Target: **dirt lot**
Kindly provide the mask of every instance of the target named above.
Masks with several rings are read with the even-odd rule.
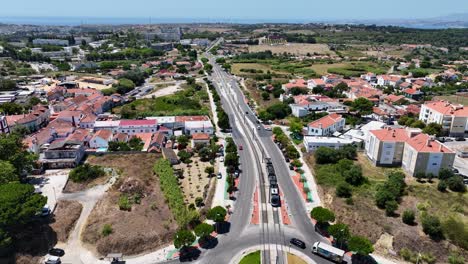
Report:
[[[336,54],[329,49],[327,45],[323,44],[310,44],[288,43],[290,44],[272,46],[268,45],[255,45],[249,46],[249,52],[257,52],[269,50],[276,54],[289,53],[297,55],[307,55],[307,53],[314,54],[314,53],[321,54]]]
[[[50,226],[56,234],[58,242],[66,242],[68,238],[70,233],[73,229],[81,213],[83,207],[79,202],[75,201],[68,201],[62,200],[57,202],[57,207],[54,213],[54,218]]]
[[[263,91],[259,89],[256,88],[256,82],[253,80],[247,79],[245,82],[245,86],[250,96],[257,104],[258,105],[265,108],[273,104],[280,102],[276,97],[275,99],[273,95],[270,95],[270,99],[268,100],[263,100],[263,99],[261,95]]]
[[[373,166],[363,153],[359,153],[358,163],[362,166],[364,176],[368,177],[370,183],[357,188],[353,192],[353,204],[347,204],[344,199],[335,198],[335,188],[319,186],[319,192],[326,207],[331,208],[335,213],[338,221],[348,224],[353,233],[367,237],[373,242],[380,241],[376,247],[376,253],[394,258],[394,254],[405,248],[417,253],[419,251],[423,254],[431,253],[440,262],[447,262],[447,257],[455,246],[446,240],[436,242],[423,233],[420,221],[420,215],[418,208],[425,204],[428,212],[436,215],[443,221],[447,215],[459,215],[466,221],[466,211],[468,207],[468,194],[459,194],[451,192],[442,193],[436,190],[437,183],[419,183],[412,179],[407,179],[407,195],[403,196],[395,217],[387,217],[384,211],[377,208],[374,203],[375,186],[386,179],[385,173],[390,170]],[[402,223],[401,215],[405,209],[415,209],[417,225],[412,226]],[[310,167],[314,160],[308,156]],[[468,253],[464,250],[465,260],[468,256]]]
[[[308,263],[299,257],[295,255],[288,253],[287,256],[287,263],[290,264],[306,264]]]
[[[153,173],[152,166],[161,155],[146,153],[126,155],[105,155],[87,160],[92,164],[113,168],[121,171],[120,177],[103,198],[97,204],[88,219],[82,235],[82,240],[96,247],[97,251],[103,255],[112,252],[120,252],[126,255],[133,255],[156,249],[169,242],[177,229],[177,225],[170,210],[166,204],[162,193],[160,189],[159,180]],[[119,210],[119,200],[125,195],[132,206],[129,211]],[[112,233],[106,236],[102,234],[104,225],[110,225]]]

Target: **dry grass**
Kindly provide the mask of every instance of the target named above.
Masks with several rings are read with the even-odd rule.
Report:
[[[121,155],[117,154],[94,157],[89,160],[90,163],[116,169],[122,172],[118,180],[103,198],[97,203],[90,216],[82,234],[82,241],[94,245],[99,253],[103,255],[112,252],[121,252],[126,255],[132,255],[154,250],[171,241],[177,225],[171,212],[166,203],[160,188],[159,180],[153,173],[153,165],[160,155],[148,153]],[[133,199],[138,193],[142,196],[139,204],[133,203],[130,211],[120,210],[118,204],[119,198],[124,194]],[[104,224],[111,224],[113,232],[106,237],[101,234]]]
[[[324,75],[328,74],[328,69],[332,68],[336,68],[348,66],[350,64],[348,63],[335,63],[331,64],[315,64],[310,67],[319,75]]]
[[[290,264],[306,264],[308,263],[301,258],[293,254],[289,253],[287,253],[287,263]]]
[[[73,229],[77,220],[79,219],[83,206],[77,201],[71,201],[61,200],[57,202],[57,207],[54,213],[54,222],[50,225],[54,232],[56,233],[58,241],[63,242],[67,241],[70,233]]]
[[[289,44],[272,46],[268,45],[255,45],[249,46],[249,52],[259,52],[269,50],[276,54],[288,53],[298,55],[307,55],[307,53],[312,54],[316,53],[319,54],[327,54],[331,55],[335,53],[329,49],[327,45],[323,44],[313,44],[291,43],[287,43]]]
[[[274,97],[271,93],[270,95],[270,99],[268,100],[263,100],[262,96],[261,95],[263,91],[259,89],[257,89],[256,81],[249,79],[248,78],[245,82],[245,86],[250,96],[260,107],[264,107],[265,108],[273,104],[280,102],[278,98],[274,98]]]

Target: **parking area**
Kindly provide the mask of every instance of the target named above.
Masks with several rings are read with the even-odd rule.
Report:
[[[455,158],[454,164],[454,168],[458,169],[460,174],[467,175],[468,177],[468,158],[462,158],[457,155]],[[446,142],[443,144],[453,151],[457,152],[459,150],[467,149],[468,147],[468,141],[449,141],[451,142]]]
[[[33,176],[29,176],[29,182],[34,185],[36,192],[42,193],[43,195],[47,197],[47,204],[52,211],[54,210],[58,199],[59,199],[62,194],[62,191],[67,181],[69,172],[71,170],[67,169],[65,170],[47,170],[43,175]]]

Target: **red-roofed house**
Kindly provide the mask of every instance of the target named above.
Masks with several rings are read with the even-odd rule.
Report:
[[[105,148],[107,149],[109,145],[109,140],[110,142],[113,138],[113,135],[111,130],[98,130],[92,138],[89,143],[90,147],[94,149]]]
[[[197,145],[202,145],[209,144],[210,140],[210,135],[206,133],[195,133],[191,135],[193,136],[192,137],[191,144],[193,148]]]
[[[150,146],[148,150],[148,152],[161,152],[161,148],[165,147],[165,144],[167,139],[165,134],[161,132],[156,132],[153,136],[151,142],[150,141]]]
[[[466,130],[468,132],[468,107],[458,104],[459,105],[452,104],[447,101],[434,101],[428,102],[422,105],[421,110],[419,116],[419,120],[421,120],[427,124],[430,123],[437,123],[442,125],[443,130],[447,131],[451,136],[464,136]]]
[[[424,94],[423,92],[414,88],[408,88],[402,91],[404,92],[405,97],[410,98],[415,100],[419,100]]]
[[[325,81],[321,79],[312,79],[307,81],[307,88],[312,89],[318,86],[324,87],[325,85]]]
[[[413,176],[417,173],[431,174],[437,176],[441,168],[448,168],[452,167],[455,157],[455,153],[436,140],[432,137],[426,134],[421,134],[409,139],[405,145],[402,166],[406,172]]]
[[[391,94],[386,97],[385,97],[384,101],[390,104],[395,104],[395,103],[397,104],[403,102],[403,101],[405,97],[402,95],[397,95]]]
[[[135,132],[134,137],[141,139],[144,145],[143,146],[142,151],[146,151],[145,152],[149,150],[151,142],[153,135],[153,133],[136,133]]]
[[[296,79],[298,80],[293,80],[288,83],[284,85],[285,90],[290,90],[290,89],[295,87],[302,88],[307,88],[308,86],[307,82],[303,79]]]
[[[337,131],[341,131],[344,127],[345,123],[345,119],[340,115],[335,113],[333,113],[312,122],[308,124],[307,129],[307,135],[310,136],[326,136],[331,135],[335,132]]]
[[[151,120],[121,120],[119,124],[118,132],[122,133],[126,133],[129,135],[134,135],[137,133],[154,133],[158,130],[157,124],[157,120],[153,119]]]

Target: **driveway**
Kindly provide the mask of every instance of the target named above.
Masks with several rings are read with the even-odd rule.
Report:
[[[36,192],[42,192],[43,195],[47,197],[47,204],[52,211],[55,208],[57,201],[62,195],[62,191],[68,179],[69,169],[64,169],[62,170],[47,170],[44,175],[29,177],[31,178],[30,183],[34,185]]]

